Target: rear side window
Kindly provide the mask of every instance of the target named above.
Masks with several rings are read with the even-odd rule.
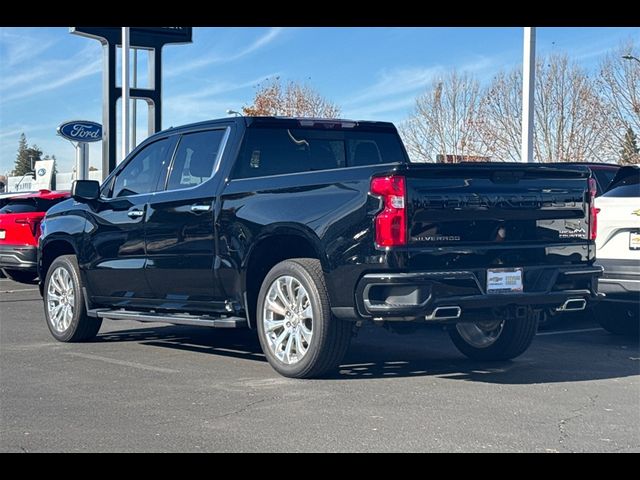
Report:
[[[634,174],[627,176],[618,182],[608,191],[601,196],[606,197],[640,197],[640,170]]]
[[[39,211],[37,207],[36,202],[32,200],[24,199],[26,200],[21,200],[11,201],[0,210],[0,214],[5,213],[30,213]]]
[[[361,166],[405,161],[405,157],[398,136],[393,133],[308,129],[251,128],[247,130],[238,160],[232,174],[232,178],[249,178],[263,176],[324,170],[352,166]]]
[[[600,189],[600,193],[604,192],[615,176],[617,171],[613,169],[598,169],[594,168],[592,171],[598,182]]]
[[[213,130],[188,134],[183,135],[180,140],[172,167],[167,186],[168,190],[182,189],[197,186],[211,177],[225,131],[224,129]]]
[[[18,199],[9,201],[4,207],[0,208],[0,214],[5,213],[22,213],[45,212],[54,205],[65,199],[63,198],[52,200],[39,199],[35,198],[31,198],[29,199]]]

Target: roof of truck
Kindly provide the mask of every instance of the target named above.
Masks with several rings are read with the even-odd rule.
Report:
[[[302,128],[317,127],[329,129],[350,128],[358,129],[362,128],[396,132],[396,128],[393,123],[387,122],[341,119],[300,117],[258,116],[237,116],[214,119],[173,127],[168,130],[177,130],[190,129],[196,127],[201,127],[212,126],[221,123],[229,123],[230,121],[247,127],[258,126],[276,126],[294,128]]]

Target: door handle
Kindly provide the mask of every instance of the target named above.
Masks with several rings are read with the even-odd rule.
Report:
[[[144,212],[140,210],[130,210],[127,215],[131,218],[138,218],[143,216],[144,214]]]
[[[196,213],[207,212],[211,210],[211,205],[195,204],[197,205],[192,205],[190,208],[191,211]]]

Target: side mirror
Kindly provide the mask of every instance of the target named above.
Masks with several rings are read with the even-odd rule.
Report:
[[[71,195],[75,200],[80,201],[90,201],[95,200],[99,198],[100,190],[100,182],[93,180],[75,180],[72,185],[71,191]]]

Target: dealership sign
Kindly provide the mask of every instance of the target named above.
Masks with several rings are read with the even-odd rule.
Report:
[[[96,142],[102,140],[102,127],[99,123],[88,121],[69,121],[62,124],[58,127],[57,131],[59,135],[69,140],[79,142]]]

